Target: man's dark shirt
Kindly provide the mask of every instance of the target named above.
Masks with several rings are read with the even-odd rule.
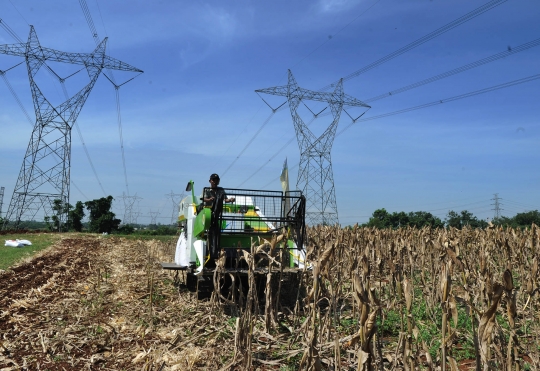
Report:
[[[203,199],[214,197],[214,200],[216,200],[220,197],[223,196],[224,200],[228,198],[223,188],[221,187],[217,187],[215,188],[204,188],[203,193]],[[206,206],[211,206],[213,205],[213,201],[203,201],[205,207]]]

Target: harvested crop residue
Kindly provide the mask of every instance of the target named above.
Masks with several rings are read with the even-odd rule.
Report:
[[[0,275],[0,369],[5,370],[55,370],[140,369],[168,365],[167,369],[212,368],[223,363],[220,354],[227,353],[227,345],[216,351],[211,339],[207,339],[206,346],[200,347],[186,340],[187,334],[201,335],[216,329],[213,324],[214,318],[203,304],[199,305],[190,293],[176,288],[172,283],[172,275],[161,270],[157,262],[158,257],[171,252],[171,247],[157,241],[139,241],[93,237],[65,238],[43,254]],[[170,254],[164,260],[171,261]]]

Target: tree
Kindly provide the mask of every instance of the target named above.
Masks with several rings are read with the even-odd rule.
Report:
[[[115,218],[115,214],[110,211],[112,205],[113,197],[109,195],[108,197],[88,201],[84,203],[89,212],[89,228],[90,232],[107,233],[118,230],[121,220]]]
[[[494,224],[508,227],[517,228],[522,228],[531,227],[532,224],[540,225],[540,213],[537,209],[532,211],[530,211],[516,214],[514,217],[508,217],[502,216],[494,220]]]
[[[521,227],[530,227],[533,223],[537,225],[540,225],[540,213],[537,209],[533,211],[526,212],[522,213],[519,213],[515,215],[514,219],[517,225]]]
[[[54,199],[52,209],[54,212],[50,219],[52,222],[52,227],[49,223],[49,220],[47,220],[47,216],[45,222],[47,223],[50,230],[54,230],[59,231],[64,227],[64,229],[69,230],[70,226],[69,213],[73,206],[68,203],[64,203],[59,199]],[[62,214],[69,215],[65,226],[60,225],[60,217]]]
[[[449,227],[453,227],[461,230],[464,226],[468,226],[472,228],[484,228],[488,226],[487,222],[476,217],[470,212],[466,210],[462,210],[460,214],[452,210],[448,212],[446,220],[446,225]]]
[[[422,211],[413,212],[409,213],[409,226],[419,228],[421,228],[425,226],[429,226],[433,228],[443,228],[444,224],[442,220],[428,212]]]
[[[374,211],[372,216],[365,226],[380,228],[397,228],[410,226],[416,228],[421,228],[425,226],[429,226],[433,228],[442,228],[444,224],[441,219],[428,212],[423,211],[409,212],[410,213],[402,212],[394,212],[391,214],[384,209],[378,209]]]
[[[74,209],[70,210],[69,215],[69,219],[71,223],[72,228],[77,232],[81,232],[83,227],[82,220],[83,219],[85,215],[84,210],[84,205],[81,201],[77,201],[76,205]]]
[[[374,211],[366,226],[380,228],[378,229],[389,228],[391,227],[390,215],[383,207],[382,209],[378,209]]]

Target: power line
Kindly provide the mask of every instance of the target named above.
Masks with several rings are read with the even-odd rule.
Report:
[[[373,8],[374,6],[380,2],[380,0],[374,1],[374,3],[339,30],[333,35],[326,40],[297,62],[293,66],[293,67],[297,65],[314,53],[320,48],[330,41],[334,37],[363,15]],[[245,151],[257,137],[268,122],[269,117],[261,126],[242,151],[223,173],[223,175],[233,166]],[[282,105],[275,109],[271,108],[274,113],[284,110],[286,107]],[[224,153],[228,153],[230,149],[238,139],[241,134],[239,135]],[[249,126],[249,122],[253,121],[253,116],[245,127],[240,133],[242,133]],[[268,103],[263,99],[263,100],[268,106]],[[244,181],[242,184],[246,182]]]
[[[117,114],[117,118],[120,141],[122,163],[124,174],[125,183],[127,195],[130,195],[127,175],[127,171],[125,157],[125,153],[123,139],[123,135],[121,114],[120,105],[119,88],[126,83],[138,76],[138,75],[130,79],[119,85],[116,82],[113,74],[111,70],[107,69],[108,75],[105,72],[104,74],[107,78],[113,85],[115,89],[116,100]],[[89,9],[85,0],[79,0],[80,5],[96,45],[99,44],[99,37],[90,13]],[[99,4],[98,7],[99,10]]]
[[[404,113],[429,107],[449,102],[471,97],[474,96],[505,88],[535,80],[540,78],[540,74],[536,74],[531,76],[486,88],[463,94],[443,99],[420,105],[399,110],[365,118],[355,121],[354,121],[337,133],[336,136],[340,135],[352,126],[357,122],[364,122],[378,119],[395,115]]]
[[[16,6],[15,6],[11,0],[8,0],[17,12],[29,27],[30,25],[26,19],[24,17],[19,11]],[[21,42],[20,40],[19,42]]]
[[[364,73],[410,50],[415,48],[432,39],[441,35],[462,24],[507,1],[508,0],[493,0],[488,3],[481,6],[451,22],[401,48],[390,54],[344,77],[342,81],[347,81]],[[327,90],[334,87],[339,82],[337,81],[323,87],[321,90]]]
[[[264,121],[262,125],[258,130],[252,137],[240,152],[238,155],[222,174],[222,176],[226,174],[231,167],[235,164],[242,155],[253,142],[258,135],[262,130],[268,123],[274,115],[276,111],[273,111],[269,117]]]
[[[73,185],[86,200],[90,200],[89,199],[80,189],[73,181],[72,179],[71,181],[71,185]]]
[[[465,65],[448,71],[431,77],[389,92],[364,100],[367,103],[382,99],[391,96],[440,80],[454,75],[480,66],[528,49],[540,45],[540,38],[513,48],[509,47],[504,51]]]
[[[20,43],[24,43],[23,42],[13,30],[0,18],[0,26],[9,34]],[[18,11],[16,8],[15,9]]]
[[[348,126],[344,127],[341,131],[336,134],[336,137],[342,134],[357,122],[364,122],[383,118],[425,108],[426,108],[444,103],[467,98],[516,85],[536,80],[536,79],[540,78],[540,74],[537,74],[524,78],[482,89],[471,92],[448,98],[443,99],[428,103],[395,111],[357,120],[353,120]],[[280,177],[278,176],[265,185],[263,189]],[[294,166],[288,169],[290,170],[296,166]],[[248,178],[244,183],[248,180]]]
[[[319,49],[329,42],[337,35],[363,15],[373,8],[374,6],[380,2],[380,0],[378,0],[374,2],[374,3],[348,23],[334,34],[328,36],[327,40],[326,40],[301,59],[296,63],[292,65],[290,69],[294,68],[297,65],[317,51]]]
[[[524,204],[520,202],[514,201],[507,199],[504,201],[508,204],[506,205],[509,206],[508,203],[516,205],[518,207],[526,208],[531,209],[537,208],[530,205]]]
[[[479,60],[428,78],[400,88],[391,91],[366,100],[364,102],[370,102],[389,97],[427,84],[443,79],[485,64],[490,63],[495,61],[531,48],[540,45],[540,38],[513,48],[509,47],[504,51]],[[294,139],[293,137],[292,139],[269,159],[269,160],[256,170],[254,174],[239,185],[239,187],[249,180],[254,175],[263,169],[280,151],[291,143]],[[253,137],[244,149],[242,153],[247,149],[251,143],[258,135],[262,129],[262,126],[257,133]],[[275,109],[269,106],[274,113],[285,109],[285,107],[279,107]],[[239,155],[227,169],[227,172],[236,162],[240,156]],[[353,120],[352,124],[355,123],[357,119],[353,119],[346,110],[345,112]],[[319,115],[322,116],[326,116],[330,115],[330,112]],[[338,135],[342,132],[348,128],[344,128]],[[263,99],[264,103],[269,104]],[[266,121],[263,125],[263,128],[266,124]]]
[[[504,51],[465,65],[428,78],[386,93],[365,100],[366,103],[382,99],[431,83],[454,75],[468,70],[506,57],[531,48],[540,45],[540,38],[513,48],[509,47]],[[292,138],[264,164],[260,167],[249,177],[241,183],[239,187],[250,179],[266,166],[272,159],[294,140],[294,138]],[[279,107],[273,110],[275,113],[286,108],[284,107]],[[321,117],[330,115],[332,113],[329,112],[320,114]],[[253,141],[262,128],[261,128],[251,140]],[[316,119],[320,115],[314,115]]]
[[[282,151],[294,141],[295,137],[292,137],[280,148],[262,165],[253,173],[250,176],[237,186],[237,188],[239,188],[244,184],[251,179],[260,171],[265,167],[277,156],[282,153]],[[313,119],[306,124],[308,126],[318,117],[314,117]]]

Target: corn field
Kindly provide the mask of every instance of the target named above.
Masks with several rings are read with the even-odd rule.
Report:
[[[297,275],[298,283],[292,291],[280,262],[284,252],[274,248],[280,237],[267,241],[254,241],[250,252],[244,251],[242,257],[249,267],[247,285],[238,296],[228,297],[216,290],[210,300],[200,302],[182,286],[183,275],[161,270],[158,261],[173,261],[174,241],[166,242],[94,237],[68,237],[42,255],[0,274],[0,370],[37,369],[62,370],[98,369],[155,370],[443,370],[538,370],[540,366],[540,315],[538,261],[540,230],[534,225],[526,231],[496,228],[455,230],[417,229],[382,230],[363,228],[314,227],[308,229],[307,268]],[[257,283],[255,262],[265,260],[271,268],[263,286]],[[215,286],[219,287],[223,273],[218,269],[214,277]]]

